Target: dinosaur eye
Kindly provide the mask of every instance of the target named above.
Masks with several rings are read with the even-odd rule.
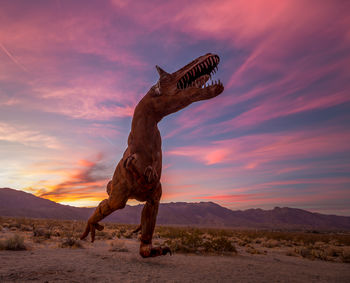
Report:
[[[161,94],[160,89],[160,85],[159,80],[158,82],[154,87],[154,91],[156,96],[160,96]]]

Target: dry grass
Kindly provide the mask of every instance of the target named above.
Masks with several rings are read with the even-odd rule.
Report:
[[[25,250],[27,249],[25,244],[24,242],[24,238],[21,236],[17,234],[15,234],[5,239],[0,241],[0,250],[12,250],[14,251]]]
[[[83,246],[80,240],[70,237],[66,238],[63,238],[62,241],[59,246],[62,248],[83,248]]]
[[[175,252],[181,253],[234,255],[238,252],[256,255],[263,255],[274,251],[283,253],[290,256],[296,256],[314,260],[321,260],[339,262],[350,262],[350,233],[322,233],[294,231],[242,230],[174,227],[157,226],[153,237],[155,245],[167,245]],[[41,244],[52,243],[60,247],[69,247],[76,248],[83,247],[83,241],[78,240],[85,228],[86,221],[79,221],[0,217],[0,230],[6,235],[10,233],[15,234],[11,240],[2,239],[0,249],[20,249],[22,242],[25,247],[23,239]],[[124,240],[132,238],[137,239],[137,235],[131,232],[138,226],[122,224],[104,223],[105,230],[96,232],[96,241],[111,241],[110,251],[118,252],[127,251]]]

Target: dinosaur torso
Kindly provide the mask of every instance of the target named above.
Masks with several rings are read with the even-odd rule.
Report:
[[[148,114],[150,111],[149,107],[142,99],[139,104],[136,106],[132,122],[131,131],[128,138],[128,147],[124,154],[126,158],[131,155],[137,155],[137,167],[139,171],[143,171],[142,169],[148,167],[146,166],[152,164],[158,175],[158,180],[152,180],[155,181],[159,181],[161,174],[162,167],[162,163],[161,136],[157,125],[158,123],[152,116]],[[139,172],[142,174],[145,172]]]

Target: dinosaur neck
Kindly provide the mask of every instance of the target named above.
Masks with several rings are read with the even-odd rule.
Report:
[[[152,116],[147,113],[135,113],[132,122],[131,131],[134,135],[140,133],[144,134],[142,135],[152,134],[153,130],[158,130],[157,124],[158,122]]]
[[[157,125],[158,121],[152,114],[149,107],[143,103],[139,103],[135,109],[135,110],[132,122],[131,130],[128,143],[130,147],[131,144],[134,150],[139,151],[146,147],[148,151],[159,151],[161,144],[161,139],[159,131]],[[145,140],[147,142],[145,145]]]

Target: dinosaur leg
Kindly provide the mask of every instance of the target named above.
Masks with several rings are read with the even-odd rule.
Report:
[[[106,187],[110,189],[109,194],[109,198],[102,201],[97,207],[94,212],[89,219],[84,233],[79,237],[82,239],[86,238],[91,231],[91,242],[94,242],[95,236],[95,231],[96,229],[100,231],[105,228],[101,225],[97,223],[116,210],[124,208],[128,199],[126,194],[121,190],[114,190],[111,187],[111,183],[110,181]]]
[[[141,222],[141,234],[140,255],[145,258],[148,257],[153,257],[162,255],[166,255],[168,253],[172,254],[168,247],[152,247],[152,238],[156,222],[157,213],[158,213],[159,202],[161,194],[161,187],[160,182],[154,199],[153,197],[147,201],[142,211]]]

